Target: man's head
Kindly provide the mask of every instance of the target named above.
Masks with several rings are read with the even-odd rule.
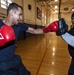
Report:
[[[11,20],[12,23],[14,24],[18,24],[18,22],[22,20],[22,12],[23,8],[19,5],[15,3],[12,3],[8,6],[7,11],[7,16],[9,16]]]
[[[71,21],[74,26],[74,11],[71,16]]]

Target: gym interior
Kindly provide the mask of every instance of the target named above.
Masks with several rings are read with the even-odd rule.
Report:
[[[15,53],[21,56],[22,60],[23,63],[26,67],[31,73],[33,75],[66,75],[68,74],[68,70],[71,62],[71,56],[69,55],[68,48],[68,44],[60,37],[62,36],[57,36],[55,32],[50,32],[43,34],[39,35],[33,34],[26,32],[22,32],[24,33],[20,33],[20,36],[16,44],[16,49]],[[68,30],[70,30],[72,25],[71,20],[71,15],[74,11],[74,0],[6,0],[6,3],[5,0],[0,0],[0,19],[2,19],[3,20],[6,16],[6,10],[9,3],[14,2],[22,6],[23,8],[23,21],[21,21],[27,24],[29,24],[27,25],[36,29],[41,28],[43,28],[47,26],[54,21],[56,21],[60,19],[60,18],[64,18],[66,21],[68,25]]]

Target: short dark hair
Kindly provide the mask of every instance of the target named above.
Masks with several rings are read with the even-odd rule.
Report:
[[[9,12],[9,11],[13,9],[16,10],[18,10],[18,7],[22,9],[23,10],[22,6],[19,5],[15,3],[12,3],[8,6],[7,11],[7,16]]]

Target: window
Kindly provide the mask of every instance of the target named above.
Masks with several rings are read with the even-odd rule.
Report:
[[[1,7],[6,9],[7,4],[6,6],[6,0],[1,0]]]
[[[7,9],[8,5],[14,1],[12,0],[0,0],[1,2],[1,7],[5,9]]]

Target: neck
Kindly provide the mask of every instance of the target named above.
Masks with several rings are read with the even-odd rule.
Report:
[[[7,26],[12,26],[13,25],[10,18],[7,17],[7,18],[3,20],[4,24],[9,25]]]

